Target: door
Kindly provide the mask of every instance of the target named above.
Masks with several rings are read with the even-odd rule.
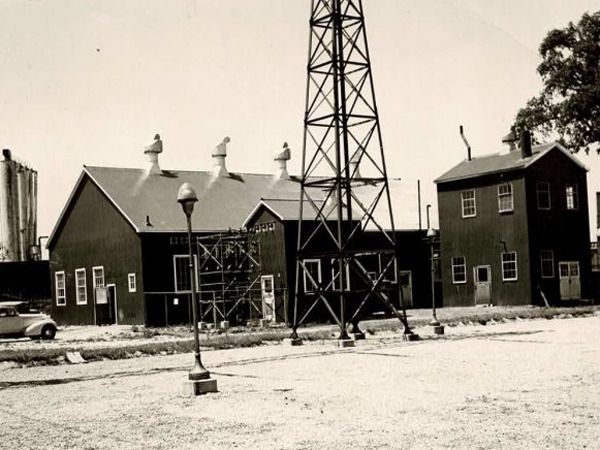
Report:
[[[275,321],[275,306],[274,283],[274,275],[266,275],[261,277],[261,283],[262,305],[262,311],[263,319],[270,321]]]
[[[413,307],[412,282],[412,275],[411,271],[400,271],[400,286],[402,294],[402,299],[405,307]]]
[[[107,285],[108,309],[109,312],[108,317],[108,324],[117,324],[117,304],[116,287],[114,283]]]
[[[560,290],[561,300],[579,300],[581,297],[579,262],[575,261],[561,261],[559,265]]]
[[[474,269],[475,295],[475,305],[487,305],[491,304],[491,266],[487,265],[473,267]]]

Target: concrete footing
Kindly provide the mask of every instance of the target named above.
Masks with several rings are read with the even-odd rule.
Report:
[[[198,322],[198,327],[199,331],[205,331],[207,328],[207,323],[205,322]]]
[[[366,338],[364,333],[363,332],[360,332],[356,333],[351,333],[352,339],[354,339],[356,341],[361,340],[365,340]]]
[[[408,342],[415,341],[419,340],[419,336],[417,334],[413,333],[409,334],[403,334],[403,340]]]
[[[284,345],[294,346],[298,346],[302,345],[303,342],[302,339],[298,338],[286,338],[282,340]]]
[[[182,387],[182,395],[187,396],[195,396],[210,393],[218,392],[217,387],[217,380],[213,378],[210,378],[202,380],[187,380],[183,382]]]
[[[220,322],[220,329],[224,330],[228,330],[230,328],[230,324],[229,321],[225,320]]]
[[[336,345],[341,348],[354,347],[355,345],[355,341],[352,339],[337,339],[336,341]]]
[[[433,326],[434,333],[438,335],[443,335],[444,333],[444,327],[443,325]]]
[[[269,320],[265,319],[261,319],[260,318],[259,323],[260,328],[265,328],[269,326],[270,322]]]

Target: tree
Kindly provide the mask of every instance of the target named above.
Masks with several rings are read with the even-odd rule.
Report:
[[[530,99],[524,107],[520,109],[516,117],[514,127],[531,130],[536,140],[540,137],[546,138],[554,133],[572,152],[596,150],[600,155],[600,11],[591,14],[585,13],[577,24],[570,23],[563,29],[550,30],[538,50],[543,60],[537,69],[543,81],[543,89],[539,95]]]

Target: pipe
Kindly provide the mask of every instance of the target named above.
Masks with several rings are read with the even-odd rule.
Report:
[[[460,125],[459,129],[461,137],[465,144],[467,148],[468,154],[468,161],[470,161],[472,160],[471,153],[471,149],[470,145],[467,140],[464,134],[463,127],[464,126]]]
[[[422,212],[421,199],[421,195],[420,180],[417,180],[417,184],[418,202],[418,210],[419,230],[422,230]]]

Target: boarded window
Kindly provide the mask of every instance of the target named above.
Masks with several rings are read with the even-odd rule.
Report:
[[[84,268],[75,270],[76,294],[76,303],[79,305],[83,305],[87,304],[87,295],[86,276],[86,272]]]
[[[566,206],[568,210],[579,210],[578,199],[578,190],[576,184],[566,184]]]
[[[517,256],[516,252],[506,252],[501,254],[502,265],[503,281],[514,281],[518,279],[517,268]]]
[[[537,185],[537,199],[538,209],[543,210],[548,210],[551,208],[550,187],[549,182],[538,182]]]
[[[513,192],[511,183],[505,183],[498,186],[498,199],[499,211],[500,213],[513,211],[514,207],[513,200]]]
[[[468,191],[463,191],[461,195],[462,201],[462,218],[472,217],[476,217],[476,209],[475,190],[470,190]]]
[[[128,288],[129,292],[136,292],[137,289],[136,284],[136,274],[134,273],[129,273],[128,276]]]
[[[459,256],[461,257],[452,257],[452,279],[454,284],[459,284],[466,283],[467,280],[466,275],[466,261],[465,257]]]
[[[542,250],[540,255],[541,263],[541,274],[542,278],[554,278],[554,258],[552,250]]]
[[[65,271],[57,272],[56,271],[55,276],[56,302],[57,306],[62,306],[66,305],[66,296],[65,275]]]

